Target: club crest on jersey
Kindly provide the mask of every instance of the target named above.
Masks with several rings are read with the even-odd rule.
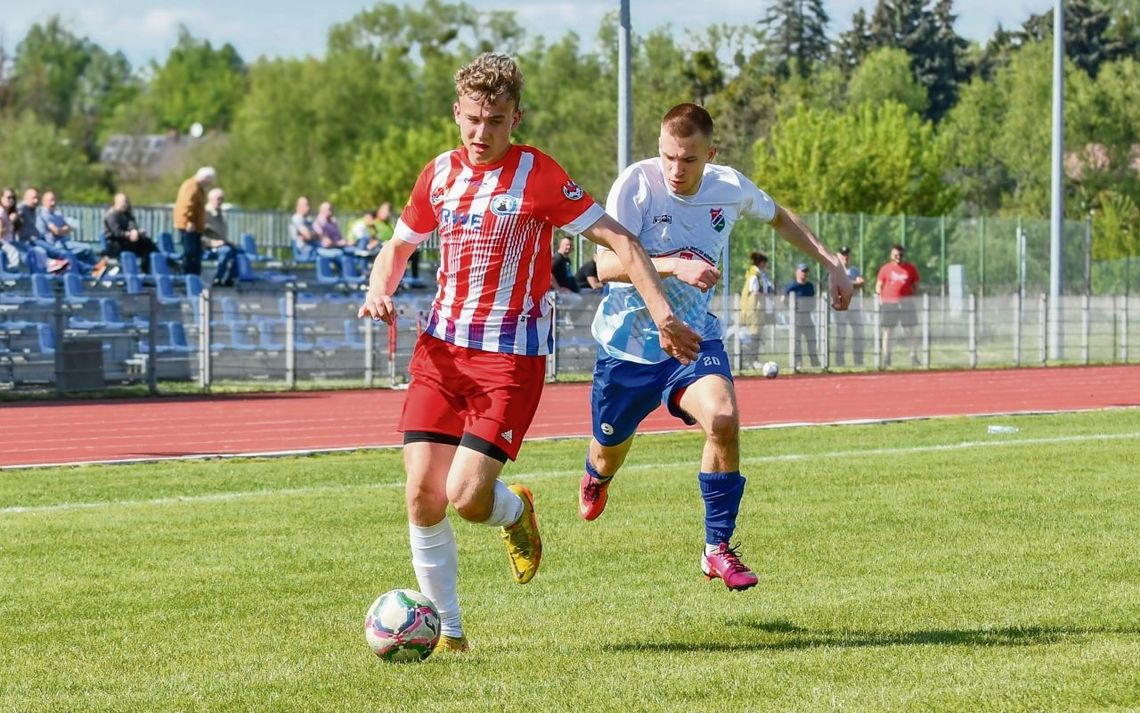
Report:
[[[508,193],[497,195],[491,200],[491,212],[498,216],[507,216],[519,213],[520,203],[519,198]]]
[[[726,220],[724,216],[723,208],[714,208],[710,210],[710,223],[712,228],[717,232],[722,232],[726,226]]]
[[[672,224],[672,216],[668,214],[663,214],[661,215],[653,216],[652,221],[652,225],[665,224]]]
[[[562,192],[567,199],[574,201],[580,200],[584,194],[582,189],[572,180],[568,180],[562,188]]]
[[[445,187],[441,186],[433,190],[430,196],[430,203],[433,205],[438,205],[443,202],[446,192]]]

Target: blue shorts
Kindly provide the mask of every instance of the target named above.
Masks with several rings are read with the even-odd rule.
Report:
[[[675,402],[675,395],[702,377],[712,374],[720,375],[732,382],[728,356],[720,339],[701,342],[699,356],[687,366],[672,358],[656,364],[644,364],[616,359],[600,350],[593,376],[591,403],[593,437],[604,446],[618,445],[633,435],[641,422],[663,402],[667,405],[669,412],[691,426],[696,421]]]

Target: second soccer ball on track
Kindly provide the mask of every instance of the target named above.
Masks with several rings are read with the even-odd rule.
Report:
[[[776,378],[779,373],[779,368],[777,363],[773,361],[767,361],[761,366],[761,371],[765,378],[772,379]]]

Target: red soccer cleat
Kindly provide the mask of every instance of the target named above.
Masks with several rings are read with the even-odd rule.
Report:
[[[737,551],[726,542],[721,542],[717,551],[703,556],[701,562],[701,567],[708,581],[719,577],[730,590],[739,591],[745,590],[757,584],[759,579],[749,568],[740,561]]]
[[[607,502],[607,489],[613,478],[599,479],[586,472],[581,480],[579,494],[579,513],[582,518],[588,521],[594,520],[600,516],[604,510]]]

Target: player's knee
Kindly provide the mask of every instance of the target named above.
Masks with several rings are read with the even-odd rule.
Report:
[[[414,521],[434,522],[441,518],[446,513],[447,497],[443,491],[436,489],[414,488],[409,487],[406,492],[406,503],[408,511]]]
[[[475,484],[464,481],[448,482],[447,491],[447,499],[462,518],[472,522],[482,522],[490,516],[492,505],[485,497],[480,497],[479,491]]]
[[[713,414],[710,420],[708,437],[716,443],[725,444],[731,444],[737,442],[739,435],[739,421],[738,416],[733,409],[726,409]]]

